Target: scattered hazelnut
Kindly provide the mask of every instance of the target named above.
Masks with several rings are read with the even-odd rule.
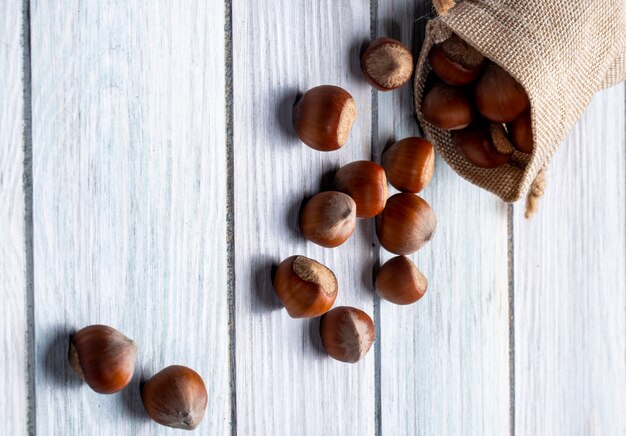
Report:
[[[484,56],[457,35],[453,33],[450,38],[432,47],[427,58],[435,74],[446,83],[457,86],[467,84],[475,80],[480,73],[484,60]]]
[[[363,311],[355,308],[342,306],[333,309],[323,316],[320,321],[320,333],[322,344],[326,352],[333,358],[340,361],[350,363],[354,363],[360,360],[369,350],[374,341],[375,335],[374,324],[371,318]]]
[[[337,190],[350,196],[354,201],[356,205],[356,216],[359,218],[369,218],[378,214],[383,210],[388,194],[387,181],[384,169],[379,165],[370,161],[355,161],[340,168],[336,173],[334,183]]]
[[[425,120],[439,128],[449,130],[454,130],[463,128],[470,124],[473,119],[473,108],[469,98],[466,95],[463,89],[449,85],[441,81],[437,81],[433,86],[424,96],[420,108]]]
[[[513,152],[505,153],[500,153],[494,144],[489,125],[481,123],[476,123],[462,130],[454,132],[454,142],[456,147],[467,159],[471,163],[481,168],[494,168],[502,165],[508,162],[511,158]]]
[[[370,44],[361,57],[361,68],[364,75],[368,82],[376,89],[382,91],[387,91],[395,89],[403,85],[410,80],[413,70],[413,57],[410,50],[401,42],[391,38],[386,37],[382,37],[375,40]]]
[[[434,212],[428,203],[417,195],[408,193],[398,193],[389,198],[383,211],[376,219],[376,232],[382,246],[387,250],[395,254],[405,255],[410,254],[418,250],[430,240],[436,228],[437,221]]]
[[[533,152],[534,145],[533,140],[532,123],[530,110],[527,110],[507,125],[511,140],[514,146],[518,151],[529,154]]]
[[[110,394],[120,391],[129,384],[133,376],[137,349],[134,342],[115,329],[104,325],[91,325],[80,330],[73,335],[70,340],[69,359],[71,366],[78,374],[94,391],[104,394]]]
[[[311,148],[321,151],[332,151],[340,148],[346,143],[353,124],[356,118],[356,105],[354,100],[348,92],[340,87],[329,85],[323,85],[308,90],[294,106],[293,117],[295,130],[302,141]]]
[[[335,276],[331,270],[315,260],[302,256],[292,256],[282,261],[278,267],[273,282],[276,294],[285,307],[289,315],[294,318],[302,318],[319,316],[327,312],[333,305],[338,292],[338,284]]]
[[[425,293],[427,289],[428,283],[426,278],[409,258],[404,256],[397,256],[384,263],[380,269],[376,278],[375,287],[377,294],[381,297],[393,303],[403,305],[411,304],[418,301]]]
[[[174,365],[163,369],[143,384],[141,388],[141,396],[145,409],[150,417],[159,424],[177,429],[192,430],[198,426],[203,418],[207,407],[207,391],[203,380],[200,375],[193,370],[184,366]]]
[[[391,184],[400,191],[418,193],[429,183],[433,175],[434,169],[435,155],[434,148],[431,142],[423,138],[415,137],[408,137],[397,142],[384,152],[382,156],[382,164]]]
[[[317,194],[310,199],[303,208],[300,214],[299,224],[302,233],[305,238],[321,246],[329,248],[337,247],[347,241],[353,232],[355,227],[356,215],[356,205],[354,200],[348,195],[341,192],[333,191],[328,191]]]
[[[530,103],[527,95],[523,87],[507,72],[499,66],[493,63],[489,63],[486,67],[484,72],[475,85],[475,103],[480,113],[486,118],[491,121],[501,123],[507,123],[512,121],[529,108]]]

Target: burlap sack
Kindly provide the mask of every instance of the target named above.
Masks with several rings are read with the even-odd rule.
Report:
[[[554,153],[596,92],[626,79],[626,0],[466,0],[455,3],[450,0],[436,0],[435,5],[441,15],[428,23],[424,42],[416,68],[414,94],[417,115],[423,129],[445,161],[464,178],[477,185],[494,193],[507,202],[515,202],[530,190],[530,210],[542,192],[543,172]],[[437,128],[425,121],[419,109],[427,76],[430,70],[427,58],[431,46],[448,38],[454,32],[507,71],[525,88],[531,103],[531,113],[535,146],[532,156],[516,152],[510,163],[494,169],[482,169],[471,164],[455,148],[449,132]]]

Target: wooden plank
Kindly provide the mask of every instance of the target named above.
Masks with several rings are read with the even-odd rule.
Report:
[[[548,187],[537,216],[530,221],[523,220],[523,207],[515,207],[514,229],[515,265],[515,376],[516,432],[520,434],[626,434],[624,407],[626,403],[626,301],[625,166],[625,123],[624,84],[596,95],[583,116],[555,156],[548,173]]]
[[[182,364],[194,368],[205,378],[210,400],[200,433],[221,434],[229,433],[229,388],[226,217],[225,74],[223,2],[93,2],[40,0],[32,4],[33,145],[36,303],[37,429],[43,434],[136,435],[170,434],[169,430],[147,419],[139,398],[139,380],[170,364]],[[121,394],[102,396],[94,393],[71,372],[66,361],[68,335],[75,329],[94,323],[110,324],[135,340],[139,348],[136,378]]]
[[[424,298],[412,306],[399,306],[380,300],[381,356],[381,435],[509,434],[509,328],[507,242],[507,206],[495,197],[460,178],[441,160],[437,158],[435,174],[431,183],[421,194],[432,206],[438,216],[438,227],[433,239],[427,246],[411,257],[429,280],[429,288]],[[420,18],[432,12],[430,2],[408,2],[399,1],[379,2],[376,33],[397,38],[414,48],[416,59],[423,35],[425,20]],[[386,144],[410,136],[420,136],[414,119],[412,86],[408,85],[396,91],[378,94],[378,141],[380,153]],[[383,249],[381,253],[381,264],[392,256]]]
[[[334,169],[353,160],[368,158],[370,154],[371,90],[360,76],[358,61],[359,48],[369,33],[369,5],[360,0],[303,2],[265,0],[254,2],[233,0],[234,103],[235,261],[237,420],[238,434],[278,434],[301,435],[324,434],[374,434],[374,352],[354,366],[331,360],[319,350],[318,320],[292,320],[275,297],[270,278],[272,265],[291,255],[300,254],[313,258],[330,267],[337,275],[340,289],[336,305],[353,305],[372,315],[373,294],[368,289],[373,259],[371,221],[359,222],[354,235],[347,243],[337,249],[324,249],[304,240],[298,230],[297,220],[300,203],[305,196],[315,194]],[[308,148],[297,139],[291,126],[291,109],[297,93],[322,84],[335,84],[348,90],[356,100],[358,116],[347,144],[338,151],[323,153]]]
[[[4,399],[0,401],[0,434],[13,435],[27,435],[28,386],[27,377],[28,348],[27,343],[27,299],[25,233],[25,201],[23,184],[24,152],[23,58],[22,37],[22,3],[14,0],[0,0],[0,205],[0,294],[2,301],[0,312],[0,384],[3,388]]]

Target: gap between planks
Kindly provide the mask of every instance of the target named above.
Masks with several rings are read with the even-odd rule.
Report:
[[[23,103],[23,134],[24,154],[23,169],[24,215],[24,246],[26,263],[24,272],[26,281],[25,297],[26,301],[26,318],[27,324],[26,333],[26,358],[27,366],[25,370],[27,390],[27,430],[29,435],[36,435],[36,390],[35,367],[35,341],[34,290],[33,209],[32,124],[32,94],[31,71],[30,6],[30,0],[22,0],[22,41],[23,57],[22,61]]]
[[[515,436],[515,341],[514,318],[514,287],[515,283],[514,270],[514,204],[509,204],[507,208],[508,258],[508,283],[509,327],[509,404],[510,436]]]
[[[382,341],[381,325],[380,298],[374,292],[373,311],[373,318],[375,329],[374,356],[374,376],[375,396],[374,403],[375,421],[374,428],[375,436],[382,436],[382,397],[381,374],[382,369],[381,364],[382,358],[381,339]],[[370,158],[373,162],[377,162],[379,157],[378,148],[379,137],[378,132],[378,91],[372,88],[371,93],[371,124],[370,147]],[[374,40],[377,36],[378,22],[378,0],[370,0],[370,40]],[[380,244],[375,236],[372,241],[372,246],[374,265],[372,283],[375,283],[375,275],[380,266]]]
[[[228,326],[229,338],[229,362],[230,418],[230,436],[236,436],[237,432],[236,363],[236,330],[235,269],[234,208],[234,138],[233,77],[232,0],[225,0],[224,5],[225,13],[224,32],[225,54],[225,137],[227,175],[226,190],[226,210],[227,268]]]

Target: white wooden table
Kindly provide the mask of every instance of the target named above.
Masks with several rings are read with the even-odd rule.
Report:
[[[435,240],[413,257],[431,282],[425,298],[413,307],[398,307],[377,299],[372,290],[372,269],[390,256],[377,245],[371,220],[359,222],[354,238],[334,251],[307,244],[297,231],[297,211],[302,198],[318,191],[332,170],[355,159],[377,159],[387,141],[419,133],[413,118],[410,86],[393,93],[374,93],[358,72],[358,53],[363,42],[376,35],[390,35],[418,47],[430,5],[416,0],[294,1],[290,0],[158,1],[0,0],[0,387],[0,435],[150,435],[175,433],[146,419],[138,394],[139,380],[174,362],[194,367],[207,381],[210,407],[197,433],[213,435],[534,435],[626,435],[625,88],[622,84],[597,95],[553,160],[547,193],[535,220],[523,220],[523,204],[509,206],[463,180],[438,159],[434,180],[423,194],[438,214],[439,225]],[[372,315],[378,328],[374,350],[358,365],[345,365],[327,358],[320,350],[316,320],[292,320],[275,300],[270,281],[271,266],[292,254],[304,254],[331,266],[341,283],[337,304],[355,305]],[[66,363],[68,334],[90,323],[110,324],[134,339],[140,347],[137,374],[127,391],[111,396],[98,395],[82,384]],[[346,147],[330,154],[318,153],[300,144],[290,126],[290,108],[297,93],[322,83],[341,85],[356,98],[359,116]]]

